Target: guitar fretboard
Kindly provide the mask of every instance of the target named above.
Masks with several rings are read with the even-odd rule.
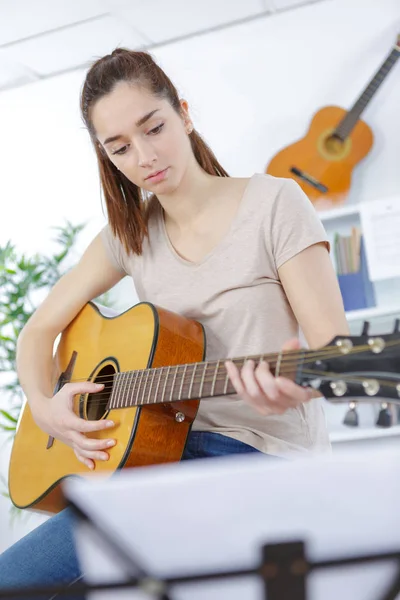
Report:
[[[336,128],[335,133],[336,136],[343,140],[347,138],[356,124],[362,113],[374,95],[397,61],[400,56],[400,47],[395,46],[382,65],[376,73],[364,91]]]
[[[124,372],[115,374],[109,405],[110,409],[129,407],[219,396],[236,393],[226,371],[224,360],[213,361]],[[299,371],[299,366],[302,362],[304,352],[298,352],[291,362],[292,366],[285,369],[284,376],[296,381]],[[272,357],[268,355],[268,364],[271,371],[276,376],[280,375],[281,368],[282,352]],[[243,366],[245,361],[251,358],[257,362],[265,359],[263,355],[237,359],[233,361],[239,369]]]

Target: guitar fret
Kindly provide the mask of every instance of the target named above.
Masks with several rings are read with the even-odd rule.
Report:
[[[223,393],[224,395],[227,394],[227,390],[229,381],[229,376],[227,372],[226,371],[225,380],[225,385],[224,383]]]
[[[122,379],[121,376],[122,374],[121,373],[117,373],[115,378],[116,380],[115,387],[115,391],[116,405],[115,403],[116,408],[120,408],[119,403],[120,401],[119,390],[121,383]]]
[[[143,378],[144,372],[143,370],[139,371],[138,372],[138,376],[140,373],[140,379],[137,388],[137,404],[138,406],[142,403],[139,400],[139,395],[141,390],[141,386]]]
[[[127,406],[126,401],[127,389],[127,385],[126,385],[129,375],[128,373],[124,372],[125,373],[121,373],[122,378],[121,379],[121,404],[123,407]]]
[[[151,368],[152,380],[151,378],[150,388],[148,394],[148,404],[150,403],[151,397],[151,392],[155,377],[156,370],[153,368],[152,370]]]
[[[139,371],[133,371],[132,374],[132,378],[133,384],[131,392],[131,396],[132,400],[131,404],[133,404],[135,406],[139,405],[137,403],[136,384],[137,384],[139,375]],[[133,380],[134,378],[134,382]]]
[[[127,373],[124,372],[120,373],[121,383],[119,387],[120,405],[121,408],[125,407],[125,397],[126,389],[125,384],[126,378],[126,374]]]
[[[128,408],[131,404],[131,389],[132,371],[131,373],[130,371],[126,373],[125,390],[125,401],[124,406]]]
[[[186,364],[185,363],[184,368],[181,378],[181,382],[178,396],[178,400],[181,400],[182,394],[182,392],[184,381],[187,368],[188,365]]]
[[[126,402],[125,406],[129,406],[131,403],[131,396],[132,398],[131,389],[131,385],[133,377],[133,372],[131,371],[127,373],[127,374],[125,386],[126,390]]]
[[[118,374],[115,372],[112,377],[111,395],[110,398],[110,409],[112,409],[116,408],[115,403],[115,388]]]
[[[203,373],[201,379],[199,391],[199,396],[202,397],[203,393],[203,387],[206,374],[208,365],[208,363],[205,363],[203,366]]]
[[[212,382],[211,390],[210,392],[211,396],[214,396],[214,393],[217,377],[220,364],[220,360],[218,360],[215,367],[214,374]]]
[[[300,355],[296,362],[296,367],[294,371],[293,381],[298,384],[300,384],[302,380],[302,376],[303,372],[305,355],[306,355],[306,351],[302,350],[301,352],[300,350]]]
[[[156,388],[154,400],[154,403],[156,403],[158,398],[158,391],[160,383],[162,376],[163,371],[163,367],[162,367],[158,369],[159,371],[159,375]]]
[[[161,401],[163,402],[165,401],[164,399],[166,388],[167,383],[169,374],[170,372],[171,367],[169,366],[168,365],[167,372],[165,378],[164,386],[163,388],[162,397]]]
[[[178,370],[178,367],[175,367],[174,372],[174,374],[171,386],[170,396],[169,400],[172,401],[173,399],[173,395],[175,382]]]
[[[280,352],[278,356],[278,358],[275,369],[275,377],[278,377],[280,373],[280,369],[282,358],[282,352]]]
[[[150,373],[150,370],[148,369],[144,372],[146,372],[146,379],[143,388],[141,403],[142,405],[145,404],[144,398],[145,394],[146,387],[148,382],[148,378]]]
[[[191,381],[189,388],[188,397],[188,399],[191,399],[192,389],[193,384],[196,370],[197,364],[196,362],[194,365]]]

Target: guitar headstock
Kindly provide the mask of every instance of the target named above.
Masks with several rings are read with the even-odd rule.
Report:
[[[400,405],[400,320],[396,319],[394,330],[390,334],[374,335],[368,335],[368,328],[365,324],[361,336],[337,336],[328,344],[320,349],[307,352],[300,370],[302,384],[318,389],[324,397],[336,403],[348,403],[351,398],[361,398],[365,401],[376,403],[381,403],[383,398],[390,403]]]

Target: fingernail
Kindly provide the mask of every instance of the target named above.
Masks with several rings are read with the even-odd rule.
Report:
[[[107,421],[106,426],[107,427],[113,427],[115,425],[113,421]]]
[[[115,445],[116,441],[115,443],[115,440],[109,440],[106,445],[107,447],[111,447]]]
[[[104,384],[98,383],[94,384],[98,387],[104,387]]]

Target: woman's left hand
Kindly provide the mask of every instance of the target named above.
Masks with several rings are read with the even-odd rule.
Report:
[[[273,414],[283,414],[287,409],[296,407],[305,402],[309,401],[313,396],[313,390],[309,388],[304,388],[296,384],[291,380],[281,376],[276,377],[272,374],[266,361],[262,361],[256,365],[254,361],[248,359],[240,372],[232,361],[226,361],[225,364],[229,377],[236,391],[239,395],[259,412],[264,415]],[[289,350],[294,350],[302,348],[298,338],[294,338],[285,343],[282,347],[282,351]]]

